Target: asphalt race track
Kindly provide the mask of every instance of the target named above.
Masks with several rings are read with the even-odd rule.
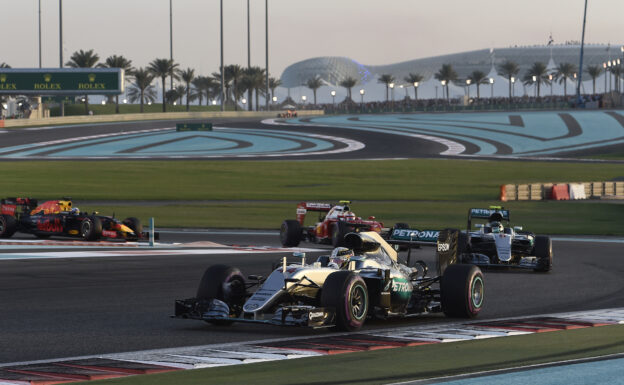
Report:
[[[0,320],[0,363],[17,362],[118,352],[297,336],[321,335],[329,331],[257,325],[238,324],[228,327],[218,327],[198,321],[171,319],[174,299],[193,297],[204,269],[213,263],[225,263],[240,267],[244,274],[267,274],[273,262],[288,254],[251,252],[238,254],[191,255],[140,255],[117,257],[0,260],[0,302],[3,308]],[[621,306],[624,300],[624,285],[621,252],[624,241],[610,239],[578,242],[558,239],[554,241],[555,261],[553,271],[546,274],[510,270],[486,272],[486,304],[480,319],[606,308]],[[277,232],[244,232],[239,234],[198,231],[194,232],[166,232],[162,234],[163,242],[211,241],[225,244],[279,246]],[[403,320],[375,321],[365,324],[366,329],[447,321],[441,314]],[[421,259],[433,265],[433,250],[429,248],[416,250],[412,260]],[[1,249],[0,258],[16,251]],[[27,251],[37,254],[41,249],[29,247]],[[320,253],[308,253],[309,259]]]
[[[257,246],[261,248],[230,248],[233,252],[203,253],[202,244],[175,252],[135,250],[123,251],[119,248],[69,247],[44,248],[36,245],[0,247],[0,363],[17,362],[150,349],[322,334],[326,331],[244,324],[227,327],[215,327],[199,321],[171,319],[174,300],[193,296],[204,269],[213,263],[225,263],[240,267],[245,274],[268,274],[272,262],[288,253],[261,247],[279,247],[277,233],[205,231],[161,233],[162,242],[215,242],[227,245]],[[596,117],[575,112],[564,117],[553,112],[550,121],[555,133],[548,138],[539,137],[534,126],[534,116],[516,113],[424,115],[417,121],[390,115],[380,121],[374,115],[357,118],[331,117],[259,122],[255,120],[213,120],[215,131],[203,133],[174,133],[172,121],[108,124],[0,130],[0,160],[59,159],[302,159],[375,159],[456,156],[468,156],[533,159],[537,156],[561,157],[590,155],[607,149],[621,151],[624,140],[624,120],[619,112],[595,112]],[[624,268],[621,262],[624,239],[590,239],[579,241],[557,237],[554,242],[555,261],[553,271],[547,274],[518,271],[486,271],[486,307],[480,315],[482,319],[618,307],[624,303]],[[366,329],[445,322],[444,316],[435,315],[405,320],[376,321],[365,324]],[[433,265],[433,249],[416,250],[413,260],[422,259]],[[209,147],[182,151],[179,146],[188,148],[189,141],[204,141]],[[603,122],[602,131],[592,133],[589,129],[592,118]],[[322,252],[309,252],[310,258]]]
[[[323,116],[284,120],[278,119],[266,119],[261,122],[249,119],[227,120],[213,119],[214,130],[198,132],[175,132],[175,122],[167,121],[123,123],[107,123],[7,130],[0,130],[0,159],[43,159],[47,160],[70,159],[337,159],[374,159],[432,157],[472,157],[506,159],[568,159],[624,149],[624,115],[617,111],[570,111],[564,112],[541,111],[531,112],[359,115]]]

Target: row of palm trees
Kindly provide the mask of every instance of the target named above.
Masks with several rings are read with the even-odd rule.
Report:
[[[541,96],[541,84],[552,85],[554,81],[564,85],[564,97],[567,97],[567,84],[569,79],[576,78],[577,70],[576,65],[569,63],[560,63],[553,71],[549,71],[544,63],[536,62],[529,69],[520,80],[526,85],[537,85],[537,97]],[[449,98],[449,85],[460,80],[458,75],[451,64],[443,64],[434,77],[440,81],[446,93],[447,101]],[[512,86],[520,71],[519,65],[513,61],[507,60],[499,66],[498,73],[509,81],[509,98],[512,99]],[[477,99],[480,99],[480,85],[490,84],[490,80],[485,72],[477,70],[466,76],[467,84],[476,85],[477,93]],[[419,73],[409,73],[403,80],[409,84],[414,84],[414,99],[418,100],[418,84],[425,78]],[[389,102],[389,90],[396,81],[395,77],[390,74],[383,74],[378,77],[378,82],[386,86],[386,102]],[[603,70],[600,66],[588,66],[586,70],[593,83],[593,93],[596,94],[596,79],[602,74]],[[313,91],[315,105],[316,103],[316,91],[324,84],[320,77],[316,77],[307,81],[306,86]],[[351,89],[357,84],[357,80],[351,77],[347,77],[338,84],[347,89],[348,100],[351,100]],[[622,74],[622,66],[613,66],[610,70],[618,79]]]
[[[215,72],[210,76],[204,76],[196,75],[195,70],[191,68],[181,69],[179,64],[170,59],[162,58],[153,59],[146,67],[133,68],[131,60],[119,55],[112,55],[99,64],[99,55],[92,49],[87,51],[81,50],[74,52],[65,66],[76,68],[88,68],[99,67],[123,69],[130,83],[128,94],[130,102],[140,102],[140,111],[144,112],[144,104],[154,102],[157,94],[156,88],[153,84],[154,80],[160,78],[162,86],[162,111],[166,112],[167,104],[177,102],[182,103],[182,98],[186,99],[186,110],[190,110],[190,102],[197,100],[200,106],[205,99],[207,106],[210,99],[224,99],[226,105],[233,105],[235,110],[238,110],[238,102],[247,91],[248,95],[248,110],[253,110],[252,96],[255,91],[255,104],[257,109],[259,105],[258,101],[260,96],[265,96],[265,69],[258,67],[243,68],[239,65],[230,65],[224,66],[224,92],[221,91],[221,72]],[[167,91],[166,87],[166,81],[168,77],[184,83]],[[269,77],[269,86],[272,95],[281,83],[278,79]],[[119,114],[119,96],[115,95],[115,111]],[[85,113],[88,113],[88,97],[84,96]]]

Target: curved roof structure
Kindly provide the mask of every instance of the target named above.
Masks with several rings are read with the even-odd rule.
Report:
[[[431,79],[443,64],[451,64],[461,79],[476,70],[493,75],[492,70],[496,71],[497,67],[506,60],[510,60],[518,64],[520,68],[520,76],[532,65],[536,62],[542,62],[552,68],[563,62],[572,63],[578,67],[580,50],[580,44],[570,45],[534,46],[493,49],[485,49],[412,60],[394,64],[376,66],[361,64],[352,59],[344,57],[321,57],[309,59],[292,64],[283,71],[281,78],[283,88],[292,88],[304,85],[309,79],[319,76],[327,85],[336,86],[347,76],[357,79],[359,84],[365,85],[370,82],[377,82],[378,77],[382,74],[390,74],[400,81],[411,73],[417,73],[423,75],[425,81]],[[600,65],[609,60],[623,57],[619,46],[599,45],[586,45],[584,49],[584,66],[591,65]]]

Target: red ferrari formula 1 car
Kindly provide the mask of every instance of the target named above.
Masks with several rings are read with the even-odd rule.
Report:
[[[73,207],[70,199],[47,201],[39,205],[36,199],[28,198],[8,198],[0,200],[0,238],[9,238],[16,232],[30,233],[40,238],[47,238],[51,236],[63,236],[79,238],[86,240],[96,240],[102,238],[126,240],[137,240],[148,236],[143,233],[141,222],[136,218],[130,218],[120,221],[112,217],[102,216],[95,213],[89,214]]]
[[[296,220],[285,220],[282,224],[280,230],[280,239],[283,246],[288,247],[297,247],[302,240],[306,240],[317,243],[324,243],[331,244],[335,247],[342,246],[344,242],[344,237],[347,233],[363,231],[373,231],[380,233],[384,230],[383,223],[375,220],[375,217],[371,216],[366,220],[356,216],[349,208],[350,201],[340,201],[338,205],[327,203],[302,202],[297,205]],[[318,223],[312,226],[304,227],[304,221],[308,211],[320,212]]]

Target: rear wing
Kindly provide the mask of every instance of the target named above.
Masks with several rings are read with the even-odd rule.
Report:
[[[468,220],[467,227],[470,231],[472,224],[472,219],[479,219],[488,220],[493,217],[493,220],[510,222],[510,211],[506,210],[502,207],[498,206],[491,206],[487,209],[483,208],[473,208],[469,209],[468,216]]]
[[[393,228],[390,233],[387,242],[391,244],[406,245],[414,245],[435,246],[439,235],[439,230],[429,230],[407,229]]]
[[[25,213],[29,212],[36,207],[38,203],[36,199],[28,198],[15,198],[11,197],[13,198],[0,199],[0,214],[4,215],[15,216],[20,212]]]
[[[329,203],[304,202],[303,202],[300,202],[297,206],[296,213],[296,217],[298,222],[303,225],[306,213],[309,211],[320,212],[329,212],[334,205]]]

